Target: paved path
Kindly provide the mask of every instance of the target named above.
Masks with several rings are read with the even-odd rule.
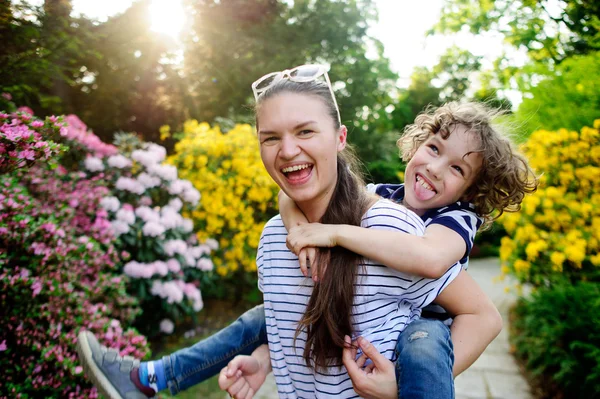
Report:
[[[508,333],[508,309],[515,300],[514,294],[508,294],[504,292],[504,288],[513,282],[507,280],[503,282],[494,282],[495,277],[499,275],[499,262],[496,258],[470,260],[469,272],[493,301],[501,313],[505,323],[505,327],[500,334],[490,345],[482,355],[470,368],[457,378],[455,382],[456,394],[456,399],[532,399],[528,384],[519,372],[518,368],[512,356],[509,352]],[[261,399],[272,399],[277,398],[277,392],[272,374],[255,397]]]

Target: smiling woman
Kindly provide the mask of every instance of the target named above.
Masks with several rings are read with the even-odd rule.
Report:
[[[149,8],[151,28],[153,31],[165,34],[175,39],[178,37],[185,22],[185,16],[181,2],[181,0],[153,0]]]

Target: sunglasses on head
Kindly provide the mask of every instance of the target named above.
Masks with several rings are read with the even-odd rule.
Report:
[[[254,94],[255,100],[270,87],[285,79],[295,82],[302,83],[313,81],[324,75],[335,106],[340,124],[341,124],[341,120],[339,110],[327,72],[329,68],[325,65],[311,64],[303,65],[287,70],[269,73],[255,81],[252,85],[252,89]]]

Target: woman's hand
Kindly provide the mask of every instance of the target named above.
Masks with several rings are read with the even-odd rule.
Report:
[[[240,355],[235,357],[227,366],[221,370],[218,380],[219,385],[221,389],[228,392],[230,396],[240,399],[251,399],[264,382],[269,371],[261,366],[261,362],[254,356],[244,356]]]
[[[398,392],[394,364],[378,352],[376,348],[366,339],[360,336],[353,346],[349,337],[345,336],[346,344],[343,350],[342,360],[352,381],[354,390],[362,397],[368,399],[398,399]],[[356,344],[364,353],[356,360],[357,348]],[[373,362],[365,367],[366,359],[370,359]]]

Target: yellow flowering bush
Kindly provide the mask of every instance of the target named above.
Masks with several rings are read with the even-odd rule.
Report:
[[[219,126],[211,126],[207,123],[200,123],[195,120],[189,120],[184,123],[183,133],[176,135],[179,139],[175,146],[175,153],[168,158],[168,162],[178,167],[180,178],[189,180],[203,195],[198,207],[189,215],[194,221],[199,240],[203,241],[210,237],[216,238],[219,242],[219,248],[213,258],[216,272],[222,276],[231,276],[240,273],[251,272],[254,279],[256,270],[255,255],[264,223],[277,212],[277,196],[278,188],[266,171],[261,161],[255,130],[248,124],[237,124],[229,132],[222,132]]]
[[[499,220],[509,235],[501,240],[500,257],[503,264],[502,272],[516,275],[520,281],[538,286],[565,277],[570,281],[587,280],[597,280],[600,275],[600,256],[598,252],[600,240],[600,132],[600,120],[596,120],[593,127],[584,127],[578,132],[561,129],[557,131],[540,130],[533,133],[523,148],[532,166],[540,176],[540,186],[537,192],[524,198],[521,211],[517,213],[506,213]]]

